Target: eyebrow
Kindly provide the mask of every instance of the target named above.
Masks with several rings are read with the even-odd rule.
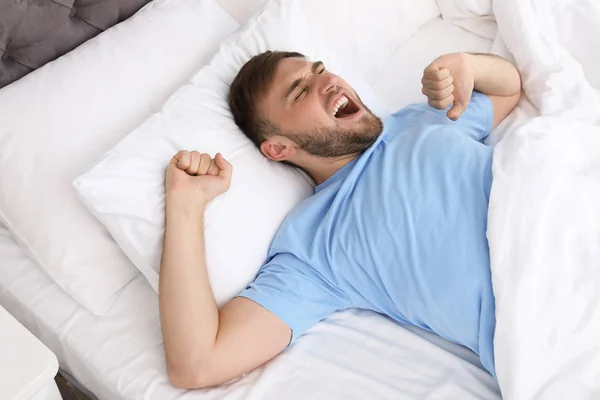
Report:
[[[296,90],[305,79],[305,77],[304,77],[296,79],[292,84],[291,84],[286,93],[284,98],[288,101],[289,96]],[[317,61],[312,63],[311,70],[312,73],[315,73],[320,67],[324,65],[322,61]]]

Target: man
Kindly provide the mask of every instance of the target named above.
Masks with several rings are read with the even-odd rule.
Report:
[[[357,93],[341,78],[329,71],[321,62],[310,62],[298,53],[268,52],[255,56],[240,71],[231,86],[229,101],[236,122],[267,158],[296,165],[311,175],[317,185],[315,193],[290,213],[273,242],[266,263],[246,290],[219,310],[215,303],[207,276],[203,244],[203,214],[206,204],[228,189],[233,167],[219,154],[213,159],[207,154],[183,151],[174,156],[166,172],[166,228],[160,278],[160,308],[169,377],[175,386],[191,389],[223,383],[270,360],[317,322],[336,311],[354,307],[377,311],[400,323],[413,324],[474,350],[480,357],[484,367],[494,375],[493,353],[494,307],[486,226],[491,180],[492,149],[480,143],[519,101],[521,80],[516,69],[504,59],[490,55],[458,53],[441,56],[424,70],[422,85],[429,104],[409,105],[382,123],[361,101]]]

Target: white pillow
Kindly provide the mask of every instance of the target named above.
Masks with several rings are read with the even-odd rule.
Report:
[[[215,298],[220,305],[232,298],[252,280],[263,263],[273,237],[287,213],[300,201],[313,193],[312,182],[295,169],[266,159],[235,125],[227,102],[228,86],[243,64],[252,56],[268,49],[299,51],[312,59],[322,60],[328,68],[344,77],[357,91],[363,100],[373,111],[385,114],[365,80],[348,63],[336,58],[326,46],[323,36],[318,40],[312,36],[311,24],[304,14],[300,1],[274,0],[267,3],[261,12],[249,21],[248,26],[224,44],[209,66],[201,70],[188,85],[184,86],[166,103],[161,112],[152,117],[110,151],[99,165],[75,181],[75,185],[90,210],[103,222],[126,253],[156,290],[164,228],[164,174],[169,160],[179,149],[195,149],[213,154],[220,151],[233,165],[234,170],[230,190],[213,201],[205,212],[205,236],[208,271]]]
[[[437,0],[440,11],[443,19],[448,21],[470,32],[491,40],[495,39],[497,35],[497,26],[495,18],[493,14],[492,5],[492,0]]]
[[[441,13],[436,0],[344,0],[304,0],[301,6],[310,22],[310,31],[319,36],[323,35],[332,46],[338,56],[351,63],[363,71],[367,78],[376,77],[386,65],[383,61],[415,33],[417,29]],[[266,0],[216,0],[241,23],[247,22],[248,18]]]
[[[241,24],[245,24],[249,20],[252,15],[261,9],[266,0],[217,0],[218,4],[230,14],[237,22]]]
[[[73,179],[91,168],[103,154],[162,105],[168,96],[214,55],[220,41],[237,29],[237,23],[212,0],[163,0],[152,2],[131,18],[107,31],[68,54],[8,86],[0,91],[0,217],[35,262],[42,268],[74,299],[94,314],[103,314],[116,298],[117,292],[138,273],[105,229],[81,203],[72,186]]]
[[[304,0],[302,6],[305,10],[311,25],[311,30],[316,30],[318,35],[326,38],[338,55],[359,68],[371,83],[387,65],[385,60],[415,34],[418,29],[432,19],[440,16],[440,9],[434,0]],[[403,80],[402,76],[398,75],[396,79]]]

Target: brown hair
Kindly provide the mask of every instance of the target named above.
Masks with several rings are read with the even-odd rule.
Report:
[[[258,100],[272,82],[277,67],[280,61],[286,58],[307,58],[298,52],[266,51],[251,58],[240,70],[231,84],[228,98],[228,102],[236,124],[246,135],[250,139],[258,146],[271,136],[277,133],[277,127],[258,113],[257,106]]]

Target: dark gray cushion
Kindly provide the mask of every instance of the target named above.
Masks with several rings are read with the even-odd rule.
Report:
[[[0,87],[4,86],[64,54],[101,32],[131,16],[150,0],[0,0]]]

